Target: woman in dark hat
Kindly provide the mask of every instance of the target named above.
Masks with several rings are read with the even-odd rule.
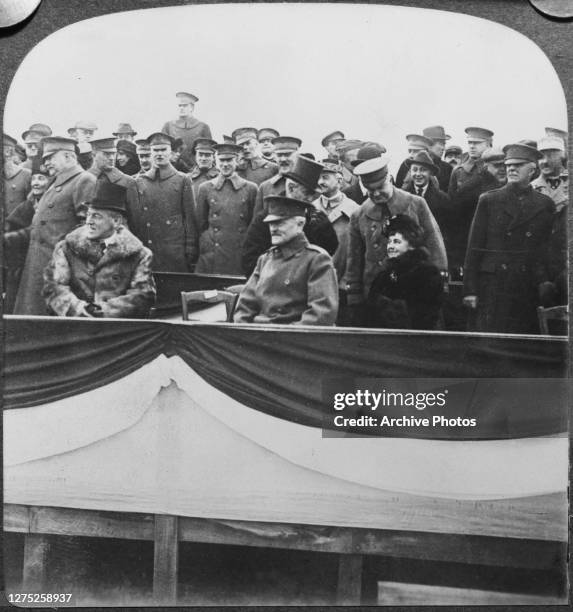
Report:
[[[414,329],[435,329],[440,311],[443,293],[443,280],[438,268],[428,261],[429,253],[423,245],[423,231],[416,221],[407,215],[397,215],[391,219],[385,231],[388,241],[387,249],[388,257],[384,262],[382,271],[374,278],[368,297],[366,307],[366,321],[368,327]]]
[[[141,168],[138,156],[137,157],[136,146],[133,142],[126,140],[119,140],[116,145],[117,150],[116,163],[116,167],[122,172],[130,176],[134,176],[138,174]]]

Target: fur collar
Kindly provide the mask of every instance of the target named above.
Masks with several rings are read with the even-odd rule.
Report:
[[[125,227],[120,227],[110,243],[109,243],[103,256],[101,256],[100,245],[101,241],[94,241],[87,238],[87,230],[86,226],[81,226],[68,234],[65,239],[66,246],[81,259],[85,259],[93,263],[98,262],[98,267],[117,260],[126,259],[140,252],[143,247],[141,241],[137,238]]]
[[[425,247],[421,247],[408,251],[397,258],[387,258],[384,263],[383,267],[389,271],[393,271],[398,274],[410,271],[413,268],[421,263],[428,261],[429,253]]]

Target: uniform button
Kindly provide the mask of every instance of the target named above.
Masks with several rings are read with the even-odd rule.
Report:
[[[507,232],[506,236],[507,235],[509,238],[512,234],[512,232]]]
[[[16,185],[14,184],[11,185],[12,189],[16,189]]]
[[[149,223],[148,221],[146,224],[147,227],[150,227],[151,225],[150,221]]]
[[[525,237],[531,237],[532,235],[532,233],[528,231],[525,235],[527,236]]]
[[[213,217],[216,218],[218,217],[218,214],[217,213],[213,213]]]
[[[507,263],[506,265],[505,263],[501,265],[501,269],[504,270],[508,269],[507,268]]]
[[[219,228],[214,228],[214,232],[219,232]]]
[[[240,214],[240,218],[243,219],[244,219],[244,214]]]
[[[383,265],[383,261],[380,260],[377,262],[379,266],[382,266]]]
[[[217,242],[215,242],[215,246],[218,247],[219,245],[219,243]]]
[[[172,224],[171,223],[171,220],[167,220],[166,223],[168,225]]]
[[[288,279],[286,280],[285,280],[284,284],[286,285],[290,285],[290,280]]]
[[[149,209],[147,208],[149,207],[145,206],[144,205],[143,210],[147,211]]]
[[[377,243],[372,246],[376,249],[380,248],[379,247],[379,244]]]
[[[152,244],[152,240],[148,240],[148,242],[147,240],[148,244]]]

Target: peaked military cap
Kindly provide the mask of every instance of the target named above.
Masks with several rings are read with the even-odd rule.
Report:
[[[483,128],[479,127],[467,127],[465,130],[468,140],[478,140],[485,141],[490,139],[494,136],[494,132],[488,129]]]
[[[299,149],[302,144],[301,140],[295,137],[285,136],[280,136],[273,138],[272,143],[275,147],[275,152],[284,151],[295,151]]]
[[[517,143],[513,144],[509,144],[502,148],[505,155],[505,164],[528,162],[538,163],[536,162],[544,156],[536,149],[521,143]]]
[[[263,221],[267,223],[297,216],[305,216],[307,210],[311,208],[312,204],[298,199],[277,195],[269,195],[264,198],[264,205],[268,212]]]
[[[194,141],[193,147],[193,151],[195,152],[199,150],[214,153],[216,149],[215,148],[217,144],[215,140],[207,138],[199,138]]]
[[[236,128],[232,133],[232,137],[237,145],[239,145],[246,141],[246,140],[253,139],[257,140],[258,136],[258,132],[256,128],[248,127]]]
[[[320,160],[324,167],[321,173],[326,173],[326,172],[330,173],[341,174],[342,170],[341,166],[338,160],[326,158],[328,159]]]
[[[550,137],[554,137],[561,138],[565,143],[567,146],[568,140],[568,132],[560,129],[549,127],[545,127],[545,130],[546,136]]]
[[[349,140],[344,140],[340,142],[336,145],[336,151],[343,154],[348,152],[354,150],[361,148],[364,143],[357,139],[347,139]]]
[[[76,149],[77,141],[72,138],[56,136],[50,136],[43,139],[43,150],[42,157],[45,158],[50,156],[59,151],[68,151],[76,153]]]
[[[429,169],[434,175],[439,173],[439,169],[433,162],[428,152],[424,150],[420,150],[415,154],[413,158],[407,159],[405,163],[408,168],[415,164],[421,165]]]
[[[448,140],[452,137],[446,134],[444,127],[440,125],[433,126],[427,127],[423,129],[422,134],[426,137],[432,140]]]
[[[3,134],[3,145],[6,146],[10,146],[14,147],[18,144],[16,139],[12,137],[7,134]]]
[[[113,134],[115,136],[119,136],[123,134],[130,134],[134,136],[138,133],[132,128],[132,126],[128,123],[120,123],[117,129]]]
[[[505,155],[502,149],[498,147],[493,147],[488,148],[482,153],[481,158],[484,162],[489,163],[501,162],[505,160]]]
[[[386,178],[389,172],[388,169],[388,164],[390,160],[389,156],[385,154],[385,155],[364,161],[354,168],[354,174],[360,177],[364,184],[379,182]]]
[[[278,138],[280,135],[278,131],[272,128],[262,128],[258,130],[258,140],[260,141],[263,139],[271,139]]]
[[[149,142],[145,139],[139,139],[135,141],[136,147],[136,151],[137,153],[145,151],[150,151],[150,146]]]
[[[553,150],[565,151],[565,147],[563,139],[558,137],[546,137],[538,140],[538,150],[542,151]]]
[[[126,195],[127,191],[125,187],[108,181],[97,181],[96,188],[93,198],[89,202],[89,206],[93,208],[117,211],[126,214]]]
[[[407,144],[409,149],[428,149],[433,145],[433,141],[425,136],[416,134],[409,134],[406,136]]]
[[[330,133],[323,138],[321,142],[322,146],[325,147],[330,142],[334,140],[345,140],[345,135],[340,131],[335,131],[331,133]]]
[[[115,138],[103,138],[101,139],[97,139],[90,142],[93,151],[115,151],[116,149]]]
[[[177,98],[183,101],[193,103],[193,104],[199,101],[198,97],[191,93],[182,91],[176,93],[176,98]]]
[[[172,147],[174,139],[169,135],[162,132],[156,132],[151,134],[151,135],[147,137],[147,142],[151,145],[169,144]]]
[[[40,123],[36,123],[31,125],[26,131],[22,133],[22,140],[25,142],[39,142],[43,138],[52,135],[52,130],[48,125]]]
[[[518,140],[518,144],[524,144],[533,148],[538,149],[537,141],[536,141],[529,139],[523,139],[519,141]]]
[[[232,143],[222,143],[220,144],[216,144],[214,148],[217,153],[219,157],[230,156],[236,156],[243,150],[239,145]]]
[[[359,150],[357,154],[357,158],[349,163],[354,167],[366,160],[375,158],[380,157],[387,152],[386,147],[378,143],[374,142],[366,142]]]
[[[445,154],[453,154],[462,155],[463,151],[462,147],[461,147],[457,145],[451,145],[445,148]]]
[[[314,160],[302,155],[298,155],[292,169],[283,176],[290,179],[297,183],[302,185],[309,189],[314,190],[316,189],[321,174],[324,169],[324,166]]]

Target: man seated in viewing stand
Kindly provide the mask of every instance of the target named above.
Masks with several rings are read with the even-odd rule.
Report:
[[[369,194],[369,199],[365,201],[359,209],[352,214],[349,226],[349,239],[347,269],[347,300],[350,307],[354,306],[356,311],[353,317],[354,324],[361,324],[361,308],[368,294],[373,279],[383,268],[387,255],[387,238],[384,234],[385,227],[393,215],[404,214],[416,220],[423,230],[426,248],[429,252],[429,261],[445,274],[447,270],[447,259],[443,239],[439,228],[425,200],[421,197],[396,188],[391,182],[388,168],[389,156],[384,156],[366,161],[356,167],[355,172],[361,179]]]
[[[308,242],[303,230],[306,220],[306,210],[313,204],[292,198],[281,196],[267,196],[265,202],[268,212],[263,221],[269,225],[273,247],[259,258],[254,271],[240,294],[233,320],[238,323],[264,323],[310,325],[335,325],[338,309],[338,288],[336,274],[331,258],[323,249]]]
[[[292,169],[284,175],[286,195],[310,203],[319,196],[318,182],[324,166],[319,163],[300,155],[296,159]],[[268,225],[263,221],[267,213],[263,200],[263,210],[254,216],[247,233],[243,247],[242,268],[246,276],[250,276],[255,267],[258,257],[271,247],[271,238]],[[330,255],[334,254],[338,246],[338,240],[334,229],[325,214],[313,206],[306,210],[307,223],[304,227],[304,232],[309,242],[325,249]]]
[[[85,225],[74,230],[56,245],[50,263],[45,269],[43,295],[49,310],[60,317],[146,318],[155,299],[155,287],[151,269],[152,253],[125,227],[126,199],[126,190],[119,185],[103,182],[98,184],[95,196],[89,204]]]

